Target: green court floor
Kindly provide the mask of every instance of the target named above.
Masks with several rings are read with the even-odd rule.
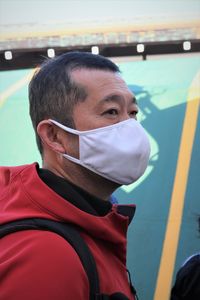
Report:
[[[120,203],[135,203],[137,207],[135,217],[130,227],[128,235],[129,240],[128,247],[128,266],[131,272],[134,285],[138,291],[139,299],[146,300],[168,300],[169,292],[177,270],[188,256],[200,250],[200,230],[199,226],[200,204],[200,118],[199,110],[200,94],[199,82],[200,73],[200,56],[196,55],[185,57],[170,57],[166,59],[129,62],[119,62],[122,75],[131,89],[135,94],[140,108],[139,120],[148,132],[152,147],[149,165],[145,174],[137,183],[127,186],[123,186],[114,193]],[[32,70],[22,70],[0,72],[0,136],[1,140],[0,151],[0,165],[16,165],[30,163],[34,161],[42,162],[36,147],[34,134],[28,113],[28,103],[27,92],[28,76]]]

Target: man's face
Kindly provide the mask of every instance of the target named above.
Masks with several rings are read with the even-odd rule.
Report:
[[[73,120],[76,130],[82,131],[89,130],[112,125],[130,118],[135,118],[138,111],[138,109],[134,95],[131,92],[124,81],[118,73],[100,70],[95,70],[79,69],[81,70],[76,70],[71,73],[71,77],[73,81],[85,88],[87,95],[86,99],[75,104],[73,111]],[[64,132],[64,140],[66,153],[74,157],[79,158],[79,139],[77,135]],[[65,139],[66,135],[68,139]]]
[[[114,124],[125,120],[129,118],[135,118],[138,111],[138,109],[134,95],[131,92],[124,81],[118,73],[114,73],[109,71],[99,70],[94,70],[80,69],[72,72],[71,76],[72,80],[83,86],[86,90],[87,94],[87,98],[82,102],[80,102],[74,106],[73,115],[74,124],[76,129],[82,131],[89,130]]]

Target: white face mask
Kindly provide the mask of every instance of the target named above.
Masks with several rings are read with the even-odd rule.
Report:
[[[128,120],[120,122],[116,124],[87,131],[80,131],[69,128],[53,120],[49,120],[53,123],[64,130],[79,136],[79,159],[73,157],[67,154],[63,154],[64,157],[86,168],[99,175],[117,183],[126,185],[132,183],[142,176],[148,164],[150,152],[150,144],[147,136],[142,126],[134,119],[128,119]]]

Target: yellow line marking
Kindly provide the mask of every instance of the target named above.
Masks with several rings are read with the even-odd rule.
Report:
[[[178,244],[181,224],[184,204],[185,193],[186,189],[191,157],[194,138],[197,124],[198,112],[200,101],[200,92],[199,85],[200,71],[195,77],[190,87],[188,96],[187,100],[187,104],[184,121],[180,146],[174,183],[171,200],[170,210],[169,211],[168,220],[163,247],[162,255],[160,265],[157,281],[154,297],[154,300],[168,300],[170,295],[171,285]]]
[[[4,92],[0,93],[0,109],[2,106],[9,97],[22,87],[29,82],[32,76],[34,71],[32,69],[32,71],[18,81],[16,82],[5,90]]]

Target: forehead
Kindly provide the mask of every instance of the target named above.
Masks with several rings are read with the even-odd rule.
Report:
[[[119,73],[105,70],[89,69],[80,69],[72,71],[71,76],[72,80],[86,88],[86,91],[90,96],[99,94],[100,97],[104,97],[107,93],[126,94],[133,96],[132,92],[131,92],[123,79]]]

